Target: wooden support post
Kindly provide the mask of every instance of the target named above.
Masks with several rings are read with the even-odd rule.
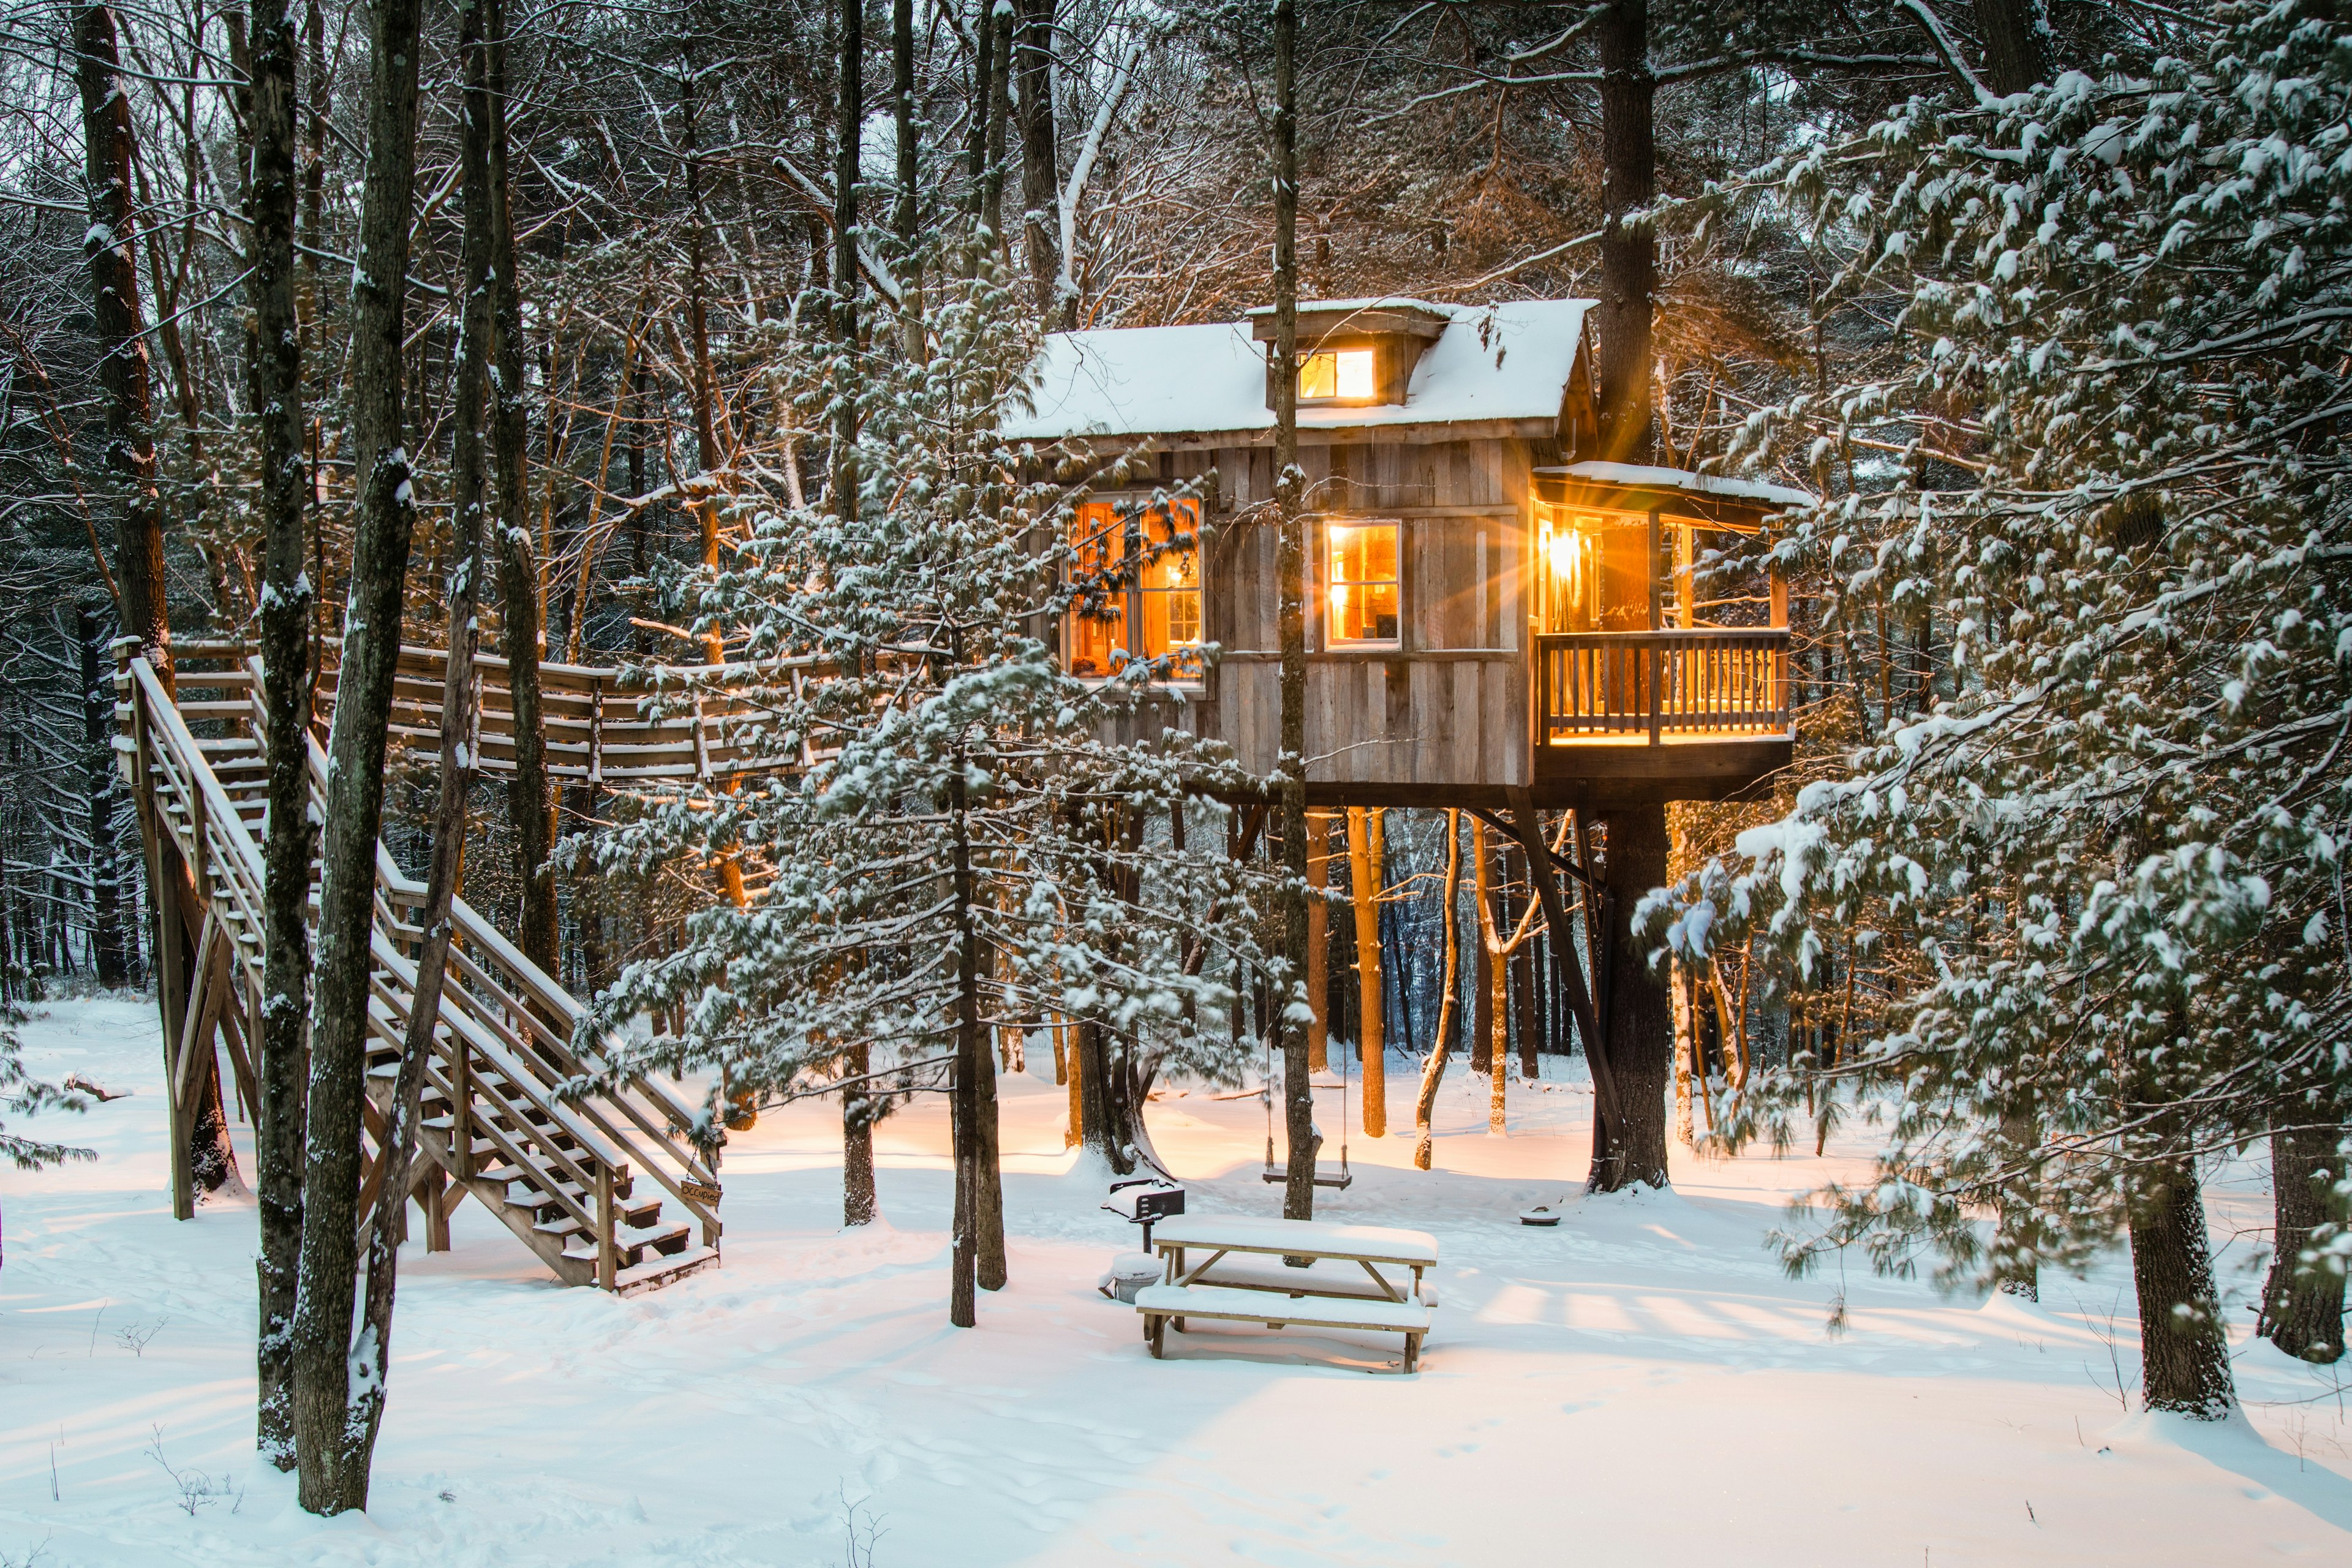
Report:
[[[154,895],[159,996],[163,1024],[163,1049],[170,1141],[168,1146],[174,1218],[191,1219],[194,1212],[194,1187],[188,1152],[192,1111],[182,1090],[184,1033],[192,1002],[185,951],[185,931],[178,904],[165,879],[166,859],[159,838],[149,859]],[[170,874],[176,875],[179,868],[173,864]]]
[[[1328,884],[1330,814],[1308,812],[1307,883],[1312,892],[1308,905],[1308,932],[1307,967],[1307,986],[1313,1016],[1308,1031],[1309,1071],[1322,1071],[1328,1069],[1328,905],[1322,895]]]
[[[614,1183],[611,1166],[599,1159],[596,1173],[597,1286],[608,1291],[616,1289],[617,1261]]]
[[[1348,808],[1352,900],[1356,930],[1360,1022],[1358,1049],[1363,1066],[1361,1100],[1364,1132],[1369,1137],[1385,1137],[1384,1033],[1381,959],[1378,903],[1384,862],[1378,810]]]
[[[473,1091],[469,1045],[461,1031],[451,1029],[450,1036],[453,1050],[451,1079],[452,1117],[452,1166],[460,1184],[476,1179],[474,1160],[471,1105]]]
[[[448,1221],[451,1206],[445,1199],[445,1191],[449,1185],[446,1173],[437,1164],[426,1161],[419,1163],[416,1198],[426,1217],[426,1247],[428,1253],[450,1251],[452,1247]]]

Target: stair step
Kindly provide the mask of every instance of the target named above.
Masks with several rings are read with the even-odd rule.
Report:
[[[651,1234],[622,1235],[615,1237],[615,1255],[618,1267],[623,1269],[635,1268],[661,1258],[679,1256],[689,1250],[690,1229],[686,1224],[678,1224]],[[562,1239],[565,1256],[573,1261],[594,1264],[596,1254],[593,1235],[575,1225],[534,1226],[536,1233]]]
[[[649,1248],[659,1256],[675,1256],[687,1250],[691,1232],[689,1224],[677,1223],[656,1231],[644,1231],[625,1236],[625,1245],[637,1249]]]
[[[658,1289],[719,1264],[720,1256],[716,1248],[696,1246],[673,1255],[664,1256],[616,1272],[615,1293],[625,1297]]]

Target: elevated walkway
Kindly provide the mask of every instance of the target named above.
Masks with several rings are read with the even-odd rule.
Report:
[[[424,1092],[416,1187],[391,1201],[417,1200],[426,1215],[428,1247],[446,1247],[448,1215],[469,1194],[491,1211],[564,1282],[630,1293],[655,1289],[719,1262],[719,1184],[689,1135],[696,1111],[665,1085],[631,1078],[609,1091],[572,1094],[571,1087],[604,1070],[604,1055],[573,1045],[585,1008],[459,898]],[[150,878],[164,912],[158,967],[174,1150],[182,1150],[223,1046],[248,1110],[258,1100],[253,1064],[262,991],[267,725],[259,662],[237,645],[189,644],[177,650],[176,699],[129,643],[118,646],[116,752],[137,805]],[[425,885],[406,877],[378,845],[362,1215],[382,1201],[378,1141],[415,990]],[[617,671],[584,671],[585,735],[557,774],[689,779],[764,765],[716,742],[709,716],[688,698],[680,718],[623,717],[605,730],[601,693],[619,689]],[[394,722],[411,739],[437,738],[439,654],[414,649],[403,658],[404,688],[429,678],[436,694],[429,713],[407,700]],[[482,747],[487,771],[512,773],[511,710],[501,713],[509,744]],[[310,741],[311,809],[324,816],[324,756]],[[174,1159],[174,1211],[194,1211],[185,1159]],[[485,684],[502,683],[503,663],[486,659]],[[485,731],[499,728],[485,700]]]

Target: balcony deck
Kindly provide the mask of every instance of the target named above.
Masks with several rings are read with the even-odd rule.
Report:
[[[1660,798],[1720,799],[1747,791],[1792,758],[1793,740],[1787,668],[1789,633],[1785,627],[1705,628],[1540,635],[1535,638],[1532,692],[1535,706],[1533,777],[1537,795],[1569,796],[1596,804]]]

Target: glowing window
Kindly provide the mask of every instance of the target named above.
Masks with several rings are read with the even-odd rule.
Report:
[[[1153,658],[1171,658],[1172,671],[1181,677],[1198,673],[1198,657],[1186,657],[1202,641],[1202,603],[1198,550],[1199,508],[1197,500],[1182,500],[1149,509],[1141,517],[1139,533],[1144,557],[1138,574],[1139,637],[1131,651],[1137,656]]]
[[[1373,351],[1368,349],[1319,352],[1307,355],[1300,365],[1298,396],[1303,399],[1372,400],[1376,395]]]
[[[1400,623],[1399,525],[1394,522],[1363,523],[1333,522],[1328,525],[1328,643],[1337,645],[1398,642]]]
[[[1094,501],[1079,506],[1074,518],[1071,584],[1077,591],[1068,616],[1067,667],[1073,675],[1108,676],[1135,658],[1169,658],[1179,679],[1198,674],[1198,656],[1186,657],[1202,639],[1202,614],[1197,536],[1200,526],[1199,501],[1186,499],[1139,509]]]

